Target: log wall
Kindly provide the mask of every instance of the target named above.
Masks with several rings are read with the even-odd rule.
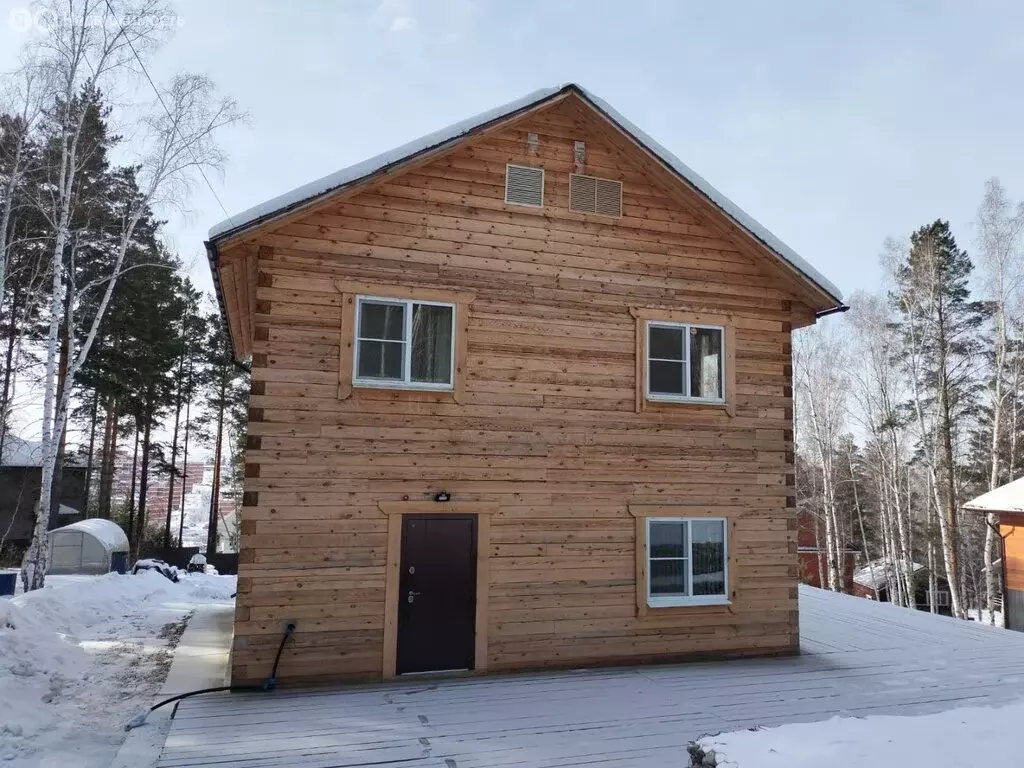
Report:
[[[298,628],[280,663],[282,682],[382,676],[388,526],[379,503],[427,500],[442,487],[457,501],[496,505],[490,517],[486,665],[489,671],[715,655],[787,652],[797,649],[797,555],[792,473],[791,327],[809,322],[807,309],[761,257],[739,248],[665,180],[649,172],[606,125],[571,98],[352,197],[260,234],[236,251],[254,273],[253,376],[233,661],[235,683],[261,681],[269,672],[284,623],[294,619]],[[341,325],[346,285],[462,291],[472,296],[465,322],[464,389],[457,401],[450,394],[352,389],[338,384],[342,356],[352,354]],[[731,606],[637,610],[635,525],[627,506],[647,504],[729,518],[734,565]],[[636,308],[727,315],[735,341],[732,409],[692,404],[637,408]],[[567,205],[574,140],[586,140],[586,173],[624,182],[622,218],[573,214]],[[529,208],[503,203],[506,162],[545,166],[545,207]],[[533,153],[526,142],[531,131],[541,140]]]

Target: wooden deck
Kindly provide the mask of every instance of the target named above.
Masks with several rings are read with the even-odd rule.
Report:
[[[271,768],[337,768],[352,766],[409,766],[413,768],[482,768],[486,766],[682,766],[686,742],[703,734],[827,718],[834,715],[921,714],[970,705],[999,705],[1024,697],[1024,635],[802,587],[800,593],[801,657],[445,680],[419,680],[338,690],[212,695],[187,700],[180,705],[157,768]]]

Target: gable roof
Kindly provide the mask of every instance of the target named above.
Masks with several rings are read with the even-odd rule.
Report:
[[[835,301],[836,307],[825,312],[844,310],[841,291],[810,264],[777,237],[675,156],[602,100],[576,84],[570,83],[558,87],[542,89],[344,169],[335,172],[250,208],[211,227],[207,246],[216,281],[215,260],[217,243],[353,185],[379,173],[386,172],[429,152],[441,150],[497,122],[510,119],[521,113],[574,94],[620,129],[650,153],[687,185],[705,197],[735,223],[763,245],[781,261],[793,268],[805,279]]]
[[[1024,476],[986,493],[964,504],[963,509],[970,511],[987,513],[996,512],[1024,513]]]
[[[895,576],[897,572],[904,564],[900,561],[887,561],[884,557],[869,562],[854,571],[853,578],[854,583],[867,588],[876,589],[886,588],[889,583],[890,576]],[[915,576],[927,570],[926,566],[912,561],[909,565]]]
[[[0,467],[26,467],[33,468],[42,466],[42,442],[27,440],[9,433],[4,439],[2,454],[0,458]],[[64,456],[63,463],[64,468],[85,467],[85,463],[77,456],[69,450]]]

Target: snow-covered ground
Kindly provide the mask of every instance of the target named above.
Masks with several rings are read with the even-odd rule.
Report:
[[[48,577],[45,589],[11,598],[0,598],[0,765],[45,768],[61,766],[80,768],[107,768],[125,737],[124,722],[152,704],[166,675],[186,618],[200,604],[229,599],[235,588],[235,577],[190,574],[176,584],[151,571],[132,576],[112,574],[92,577]]]
[[[968,608],[968,615],[972,620],[977,621],[983,624],[999,628],[1003,628],[1003,617],[1001,611],[995,611],[991,617],[988,611],[984,609],[972,608]]]
[[[769,729],[739,731],[701,739],[701,747],[716,750],[717,765],[732,768],[819,768],[826,765],[847,768],[876,768],[883,765],[904,768],[976,768],[980,766],[1018,766],[1024,763],[1017,729],[1024,720],[1024,702],[999,708],[968,707],[935,714],[908,717],[890,716],[871,716],[864,718],[834,718],[823,722],[786,725]]]

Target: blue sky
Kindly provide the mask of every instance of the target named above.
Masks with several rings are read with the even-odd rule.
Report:
[[[295,3],[223,0],[185,0],[175,3],[181,21],[173,41],[153,60],[152,73],[160,80],[183,68],[208,73],[251,114],[251,122],[222,136],[231,159],[223,178],[211,178],[224,207],[232,214],[319,176],[544,86],[575,80],[606,100],[753,215],[849,293],[878,285],[877,256],[885,236],[902,235],[937,217],[949,218],[962,245],[973,248],[973,218],[986,178],[999,176],[1013,198],[1024,198],[1023,105],[1020,77],[1024,69],[1024,3],[1014,2],[721,2],[609,2],[445,0],[381,0]],[[206,230],[226,216],[206,187],[198,188],[185,217],[168,211],[174,245],[209,286],[200,254]],[[18,0],[0,0],[0,68],[9,69],[23,35],[5,23]]]

